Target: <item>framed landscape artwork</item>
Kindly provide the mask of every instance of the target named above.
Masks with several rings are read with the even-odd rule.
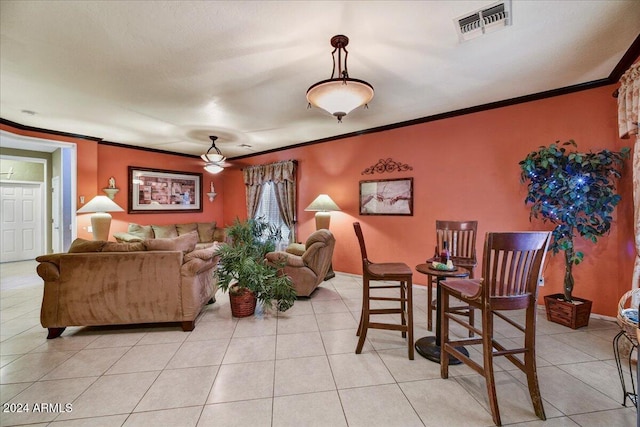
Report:
[[[199,173],[194,173],[145,168],[129,166],[129,213],[153,213],[176,212],[202,212],[202,187],[203,175]]]
[[[360,215],[413,215],[413,178],[405,178],[401,179],[372,180],[364,181],[360,181],[360,189],[359,193],[360,201]]]

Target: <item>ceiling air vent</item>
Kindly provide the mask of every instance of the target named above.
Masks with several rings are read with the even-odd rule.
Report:
[[[468,14],[454,20],[459,37],[460,43],[503,28],[512,23],[511,6],[511,0],[505,0]]]

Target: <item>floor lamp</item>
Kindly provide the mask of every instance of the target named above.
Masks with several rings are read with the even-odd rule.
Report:
[[[305,210],[306,211],[315,211],[316,230],[325,229],[329,229],[331,215],[330,211],[339,211],[341,210],[333,200],[326,194],[319,194]],[[325,280],[336,277],[331,264],[329,270],[325,278]]]
[[[108,197],[103,195],[95,196],[95,197],[84,206],[77,210],[77,213],[94,213],[91,217],[91,222],[93,237],[94,240],[98,240],[107,241],[109,234],[111,220],[112,218],[109,212],[123,212],[124,210]]]

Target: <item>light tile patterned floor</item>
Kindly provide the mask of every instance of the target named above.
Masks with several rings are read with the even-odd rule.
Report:
[[[233,319],[226,294],[218,294],[218,301],[204,310],[193,332],[183,332],[178,326],[142,327],[68,328],[60,339],[46,340],[46,331],[38,322],[43,283],[35,273],[35,261],[1,264],[0,351],[0,399],[5,409],[6,403],[31,404],[31,413],[0,412],[0,425],[81,426],[375,426],[492,426],[483,378],[464,366],[451,367],[449,380],[440,379],[439,365],[417,356],[413,362],[407,359],[406,344],[398,332],[370,331],[362,355],[354,354],[360,303],[361,277],[340,273],[325,284],[310,298],[297,301],[292,309],[278,315],[259,313],[253,318]],[[496,374],[502,419],[505,425],[538,426],[635,426],[635,408],[621,406],[621,391],[610,342],[619,329],[615,323],[592,318],[588,327],[575,331],[546,321],[543,310],[538,311],[538,372],[548,421],[540,422],[532,411],[523,374],[506,361],[499,361]],[[426,289],[415,286],[415,337],[431,335],[426,329]],[[71,412],[33,412],[34,403],[70,404]],[[517,342],[518,337],[498,323],[496,329]],[[472,358],[481,357],[477,349],[471,347]]]

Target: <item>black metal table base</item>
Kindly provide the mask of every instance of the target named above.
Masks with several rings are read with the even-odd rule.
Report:
[[[415,348],[418,353],[422,356],[434,362],[440,363],[441,357],[441,347],[436,344],[436,337],[432,336],[429,336],[418,339],[415,343]],[[457,365],[463,363],[449,354],[449,365]],[[468,352],[465,347],[457,347],[455,348],[466,356],[470,356]]]

